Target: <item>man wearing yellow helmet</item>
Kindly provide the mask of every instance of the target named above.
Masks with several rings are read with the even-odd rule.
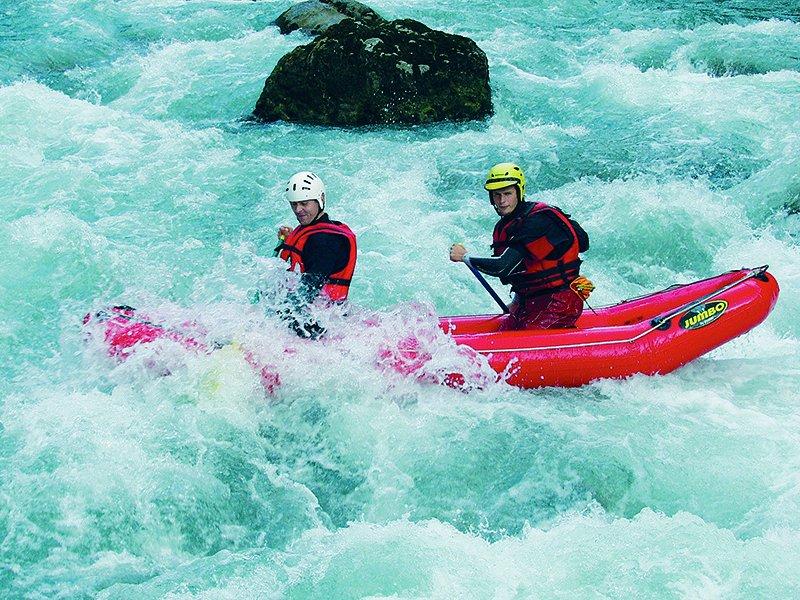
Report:
[[[499,277],[502,283],[510,285],[515,295],[510,307],[510,313],[500,329],[542,329],[572,327],[582,312],[584,299],[569,286],[579,277],[580,254],[589,248],[588,236],[579,224],[558,208],[539,202],[526,202],[525,197],[525,177],[523,171],[514,163],[500,163],[490,169],[483,188],[488,191],[490,202],[500,218],[493,230],[492,257],[483,258],[468,256],[466,248],[461,244],[454,244],[450,250],[450,260],[462,263],[467,256],[473,267],[489,275]]]

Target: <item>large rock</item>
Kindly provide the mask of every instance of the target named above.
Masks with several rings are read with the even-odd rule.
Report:
[[[380,15],[364,4],[350,0],[307,0],[289,8],[276,19],[275,23],[284,35],[298,29],[310,35],[318,35],[324,32],[331,26],[338,23],[347,18],[351,18],[357,21],[368,24],[377,24],[385,21]]]
[[[459,121],[485,118],[492,114],[487,57],[469,38],[433,30],[418,21],[404,19],[372,25],[345,19],[312,42],[294,49],[280,60],[268,78],[253,114],[256,119],[269,122],[279,120],[304,123],[344,126],[378,124],[415,124],[449,120]]]

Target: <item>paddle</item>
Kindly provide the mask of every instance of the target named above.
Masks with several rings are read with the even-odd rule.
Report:
[[[280,226],[278,237],[279,241],[278,245],[275,247],[273,255],[274,257],[278,257],[282,248],[284,242],[291,231],[292,231],[290,227],[286,226]]]
[[[505,315],[510,312],[508,307],[502,300],[482,275],[472,264],[468,256],[464,256],[463,261],[471,271],[476,278],[482,285],[500,307]]]

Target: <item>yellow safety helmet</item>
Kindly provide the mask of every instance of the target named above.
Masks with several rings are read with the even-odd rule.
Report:
[[[512,185],[516,187],[518,192],[519,200],[522,201],[525,195],[525,177],[523,172],[520,167],[513,163],[507,162],[503,162],[495,165],[489,170],[484,187],[490,194],[490,199],[492,191],[504,188]]]

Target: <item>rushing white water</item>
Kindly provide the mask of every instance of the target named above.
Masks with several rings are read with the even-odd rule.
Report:
[[[6,597],[251,598],[796,597],[800,592],[800,345],[800,218],[800,12],[794,2],[555,2],[374,1],[371,6],[389,18],[409,17],[474,39],[488,55],[496,114],[485,123],[354,130],[246,122],[268,73],[283,54],[309,39],[298,33],[282,37],[270,23],[290,2],[140,0],[127,2],[22,1],[0,8],[0,588]],[[486,249],[494,217],[481,186],[486,168],[502,160],[515,160],[527,170],[529,194],[571,212],[592,236],[583,271],[599,286],[591,300],[602,304],[735,268],[769,263],[783,290],[774,312],[760,328],[669,376],[600,382],[578,389],[518,390],[499,383],[467,394],[385,374],[374,358],[410,331],[427,341],[442,369],[467,360],[435,327],[435,315],[491,312],[494,304],[468,272],[446,260],[452,241]],[[327,315],[341,330],[330,344],[301,343],[262,305],[248,301],[253,289],[278,290],[287,275],[272,254],[276,227],[293,219],[281,196],[283,181],[299,169],[315,170],[328,186],[330,212],[358,233],[359,255],[350,316]],[[193,319],[217,339],[241,341],[280,370],[282,386],[269,400],[241,354],[228,350],[201,356],[166,342],[117,365],[83,334],[84,313],[121,301],[176,323]]]

